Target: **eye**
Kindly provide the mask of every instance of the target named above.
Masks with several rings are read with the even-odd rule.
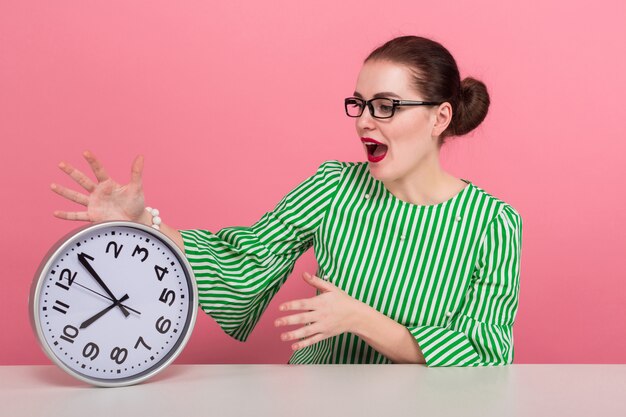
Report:
[[[393,103],[391,100],[387,99],[378,99],[374,101],[375,105],[375,108],[376,112],[382,115],[387,115],[391,113],[393,109]]]

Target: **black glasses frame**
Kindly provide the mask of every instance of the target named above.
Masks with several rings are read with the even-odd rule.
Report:
[[[438,105],[443,102],[418,101],[408,100],[403,100],[381,97],[365,100],[358,97],[348,97],[344,99],[345,112],[347,116],[356,118],[361,116],[366,106],[369,108],[370,114],[373,117],[379,119],[385,119],[393,117],[397,107],[406,106]],[[376,100],[386,100],[392,102],[392,106],[391,115],[381,117],[375,115],[374,107],[372,102]],[[358,115],[350,115],[348,111],[348,100],[355,100],[363,103],[360,107],[360,111]]]

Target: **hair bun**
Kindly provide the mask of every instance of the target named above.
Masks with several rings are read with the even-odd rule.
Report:
[[[459,99],[456,112],[453,116],[451,133],[456,136],[464,135],[475,129],[486,117],[490,103],[489,95],[486,87],[484,83],[471,77],[467,77],[461,81],[459,95]]]

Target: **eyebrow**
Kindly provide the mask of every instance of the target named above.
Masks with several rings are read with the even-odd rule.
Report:
[[[386,97],[393,97],[400,98],[400,96],[392,92],[381,92],[374,94],[373,98]],[[355,97],[362,98],[364,97],[358,92],[356,91],[353,93]]]

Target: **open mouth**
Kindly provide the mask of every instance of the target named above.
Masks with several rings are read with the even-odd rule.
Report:
[[[388,149],[387,145],[370,143],[365,143],[368,155],[368,160],[371,162],[377,162],[383,159],[387,153]]]

